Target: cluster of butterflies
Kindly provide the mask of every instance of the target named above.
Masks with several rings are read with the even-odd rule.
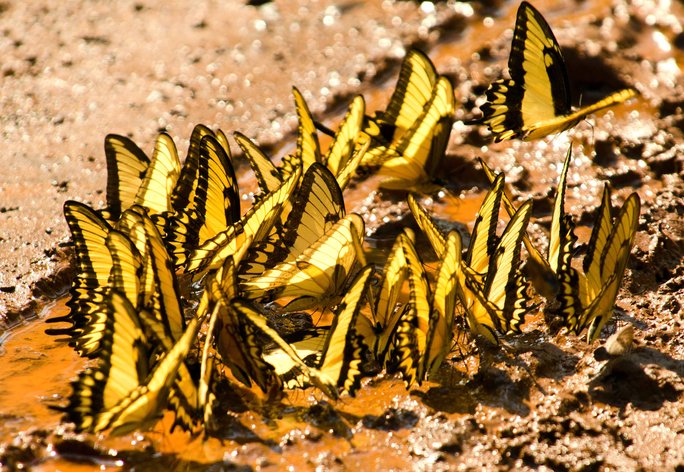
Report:
[[[454,94],[449,80],[440,75],[425,54],[415,50],[408,52],[387,110],[366,116],[363,96],[355,97],[335,133],[314,120],[300,92],[293,90],[299,125],[296,151],[276,166],[256,144],[238,132],[234,137],[255,173],[260,190],[252,206],[243,213],[228,141],[224,133],[199,125],[193,130],[186,158],[182,167],[173,141],[166,133],[159,134],[151,159],[129,138],[109,134],[105,140],[108,175],[106,209],[98,211],[76,201],[66,201],[64,209],[75,247],[77,273],[72,284],[69,315],[48,320],[70,324],[48,332],[65,337],[80,355],[95,359],[73,382],[68,404],[58,407],[78,431],[124,433],[153,424],[167,407],[175,413],[174,425],[193,432],[210,429],[215,415],[218,378],[229,371],[234,381],[270,394],[281,389],[314,386],[331,398],[356,392],[362,378],[383,369],[399,373],[410,387],[435,373],[452,348],[457,325],[495,344],[503,334],[517,333],[533,308],[530,286],[521,269],[522,245],[544,284],[537,291],[558,300],[564,326],[578,334],[587,330],[589,340],[595,339],[611,315],[638,223],[639,198],[633,193],[613,219],[610,190],[606,186],[581,271],[573,267],[576,240],[571,217],[564,212],[565,183],[572,153],[568,151],[556,194],[547,258],[537,250],[526,233],[532,207],[530,200],[515,208],[504,191],[505,180],[480,161],[492,184],[477,215],[467,250],[463,254],[461,236],[456,230],[445,235],[413,196],[407,197],[411,212],[441,263],[432,284],[409,228],[397,236],[380,275],[364,255],[364,219],[345,210],[343,191],[359,167],[376,168],[386,189],[407,189],[429,181],[446,148],[454,118]],[[519,9],[509,64],[512,80],[492,84],[483,118],[498,140],[516,137],[530,139],[567,128],[585,114],[631,96],[628,90],[577,113],[569,113],[567,80],[560,50],[545,20],[525,1]],[[502,204],[510,219],[501,234],[496,233]],[[325,153],[321,150],[319,131],[333,138]],[[321,315],[314,325],[311,312]]]

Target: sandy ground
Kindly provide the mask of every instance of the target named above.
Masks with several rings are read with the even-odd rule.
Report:
[[[192,127],[198,122],[230,132],[238,130],[266,145],[277,144],[297,126],[290,91],[294,84],[302,90],[313,111],[321,113],[344,96],[364,91],[378,74],[403,56],[405,45],[437,38],[432,29],[459,14],[460,8],[440,8],[439,14],[423,11],[413,2],[275,2],[256,8],[241,1],[157,2],[32,1],[0,3],[0,56],[0,121],[3,170],[0,180],[0,326],[16,319],[17,311],[35,312],[35,304],[26,307],[31,297],[50,288],[38,282],[54,272],[60,259],[58,247],[69,235],[61,211],[65,199],[78,199],[97,206],[103,205],[106,174],[102,140],[107,133],[127,134],[150,153],[158,130],[170,132],[183,156]]]
[[[612,0],[570,2],[534,2],[550,22],[563,48],[577,102],[590,103],[627,84],[641,92],[639,99],[581,123],[571,132],[539,142],[491,144],[483,130],[456,123],[440,175],[452,197],[430,206],[446,225],[473,221],[466,208],[469,197],[487,188],[474,157],[483,156],[491,166],[505,171],[516,198],[534,198],[533,239],[544,244],[554,186],[567,146],[574,144],[574,162],[568,178],[567,210],[579,223],[580,241],[586,242],[604,181],[613,185],[616,205],[634,190],[643,200],[639,231],[612,322],[603,334],[601,343],[619,326],[634,325],[636,335],[630,354],[608,360],[599,344],[546,329],[542,314],[532,317],[522,336],[510,338],[508,351],[480,348],[479,356],[453,354],[436,381],[407,393],[400,380],[384,377],[367,381],[357,397],[332,405],[301,392],[277,407],[231,396],[225,438],[193,447],[164,435],[124,445],[101,438],[78,437],[41,415],[30,427],[20,421],[13,448],[0,444],[0,461],[41,462],[55,450],[67,460],[87,460],[89,464],[112,463],[108,448],[118,448],[127,465],[200,469],[210,463],[217,467],[354,469],[444,469],[659,470],[681,470],[684,466],[684,277],[683,88],[684,8],[680,3]],[[193,125],[199,122],[231,131],[237,129],[273,147],[286,146],[295,122],[289,87],[298,85],[321,119],[334,115],[349,94],[361,92],[372,102],[382,97],[407,44],[417,43],[428,49],[439,70],[454,81],[460,120],[471,115],[488,83],[505,69],[517,2],[440,3],[386,2],[379,4],[276,3],[257,8],[236,3],[207,3],[192,7],[157,3],[39,2],[28,5],[2,3],[2,138],[8,164],[0,179],[0,247],[2,251],[0,315],[11,319],[35,311],[38,301],[26,307],[35,283],[59,267],[66,228],[61,215],[61,202],[70,197],[96,204],[104,202],[105,168],[101,141],[108,132],[127,134],[148,150],[158,129],[170,131],[183,154]],[[400,197],[374,192],[361,184],[347,192],[347,210],[359,209],[379,235],[396,233],[398,224],[377,225],[386,217],[410,224]],[[17,347],[7,359],[28,359],[27,371],[54,355],[39,345],[28,350]],[[37,294],[53,295],[64,282],[39,282]],[[69,394],[63,377],[49,394]],[[0,418],[24,420],[0,404]]]

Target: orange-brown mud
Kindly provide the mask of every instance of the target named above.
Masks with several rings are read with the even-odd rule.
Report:
[[[490,144],[482,129],[465,126],[488,83],[499,76],[506,65],[517,2],[437,3],[384,2],[373,7],[362,3],[268,4],[262,7],[204,4],[196,8],[167,7],[160,2],[121,3],[1,4],[0,20],[3,24],[2,140],[9,168],[0,183],[3,315],[8,323],[41,314],[6,335],[0,359],[0,465],[48,470],[86,470],[122,466],[146,470],[244,467],[282,469],[498,469],[546,467],[553,470],[671,470],[684,468],[684,212],[683,157],[684,90],[681,68],[684,63],[684,5],[676,2],[605,0],[566,2],[546,0],[533,2],[549,21],[563,49],[577,103],[589,103],[623,86],[636,87],[642,96],[583,122],[569,132],[543,141]],[[643,201],[639,230],[613,318],[596,344],[565,334],[549,334],[541,313],[531,314],[524,335],[506,338],[506,350],[478,345],[479,354],[453,352],[436,379],[408,392],[398,378],[366,379],[357,397],[331,402],[312,390],[291,392],[280,403],[264,404],[259,398],[225,384],[221,400],[228,413],[221,418],[221,437],[204,441],[168,431],[168,417],[151,432],[118,437],[76,435],[46,405],[65,401],[71,379],[84,363],[68,348],[43,334],[45,313],[39,300],[27,305],[30,294],[43,297],[63,292],[70,271],[56,269],[66,257],[56,244],[67,234],[59,209],[67,197],[101,204],[105,182],[102,140],[107,132],[129,134],[145,147],[160,127],[171,132],[183,153],[193,125],[198,122],[244,132],[277,150],[290,146],[295,113],[288,94],[291,84],[304,89],[318,117],[332,124],[351,93],[364,93],[371,110],[383,107],[395,78],[400,51],[414,43],[426,48],[440,71],[453,79],[459,110],[448,153],[437,175],[446,190],[423,200],[445,228],[469,226],[487,184],[474,158],[481,156],[495,169],[504,170],[513,197],[535,199],[532,238],[544,247],[555,183],[567,148],[572,143],[575,157],[568,178],[567,209],[579,224],[580,242],[586,242],[605,180],[614,187],[614,204],[636,190]],[[401,195],[377,191],[377,179],[359,182],[345,193],[347,211],[361,211],[371,231],[367,244],[382,252],[403,225],[413,225]],[[600,344],[620,325],[636,328],[632,352],[609,360]],[[256,189],[244,166],[240,185],[243,193]],[[434,268],[436,260],[423,241],[423,256]],[[58,315],[63,301],[49,309]]]

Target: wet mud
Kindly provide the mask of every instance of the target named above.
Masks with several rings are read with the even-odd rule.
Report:
[[[289,392],[283,399],[271,402],[226,383],[221,400],[228,412],[221,420],[223,436],[202,441],[178,432],[169,433],[170,417],[159,423],[153,431],[115,438],[74,434],[47,405],[61,402],[69,392],[68,381],[84,364],[70,349],[43,335],[45,314],[6,335],[0,349],[0,464],[50,470],[89,470],[120,467],[142,470],[256,469],[441,469],[666,470],[684,469],[684,157],[684,87],[680,68],[684,62],[684,6],[679,3],[606,1],[534,2],[552,26],[566,59],[576,104],[589,103],[626,85],[638,89],[640,98],[588,118],[566,133],[540,141],[492,144],[484,129],[463,124],[476,115],[488,82],[500,77],[506,66],[517,2],[450,3],[416,4],[411,2],[383,3],[370,18],[362,18],[369,7],[337,5],[339,27],[344,33],[355,18],[362,36],[384,25],[396,48],[416,43],[427,49],[439,71],[452,79],[459,107],[447,154],[438,173],[443,190],[421,198],[443,228],[469,229],[487,184],[475,158],[482,157],[493,168],[505,171],[513,201],[535,200],[530,234],[542,250],[548,233],[553,192],[567,147],[572,145],[574,158],[568,177],[566,209],[578,223],[579,243],[587,243],[604,182],[612,184],[615,204],[635,190],[643,201],[638,233],[613,316],[598,342],[587,344],[583,338],[548,330],[543,311],[529,315],[523,335],[507,337],[501,349],[464,341],[450,355],[436,378],[408,392],[399,378],[381,376],[366,380],[356,397],[331,402],[313,390]],[[100,150],[105,133],[126,130],[140,143],[150,142],[158,127],[164,127],[180,140],[186,140],[195,121],[243,131],[269,144],[276,156],[290,146],[294,113],[288,88],[318,66],[289,54],[277,93],[264,87],[274,83],[272,74],[252,72],[252,86],[240,89],[243,103],[236,109],[202,114],[211,92],[199,86],[194,97],[185,85],[169,87],[167,99],[141,101],[98,129],[89,129],[87,119],[74,124],[87,134],[78,164],[98,177],[68,185],[69,191],[51,197],[56,229],[60,202],[75,195],[94,204],[104,197],[104,158]],[[358,46],[371,73],[357,75],[357,81],[324,97],[316,77],[308,82],[315,115],[333,123],[351,93],[363,92],[371,110],[384,107],[397,70],[396,54],[368,47],[360,38],[345,51]],[[380,191],[373,177],[356,182],[345,194],[347,210],[361,212],[370,230],[366,243],[378,261],[402,226],[413,224],[401,194]],[[610,356],[603,345],[609,336],[630,324],[635,338],[622,355]],[[281,47],[262,38],[262,49],[244,53],[241,72],[262,64],[263,56],[279,52]],[[52,298],[64,288],[68,268],[53,279],[39,283],[39,293]],[[300,20],[314,49],[324,51],[327,35],[314,42],[323,25]],[[281,31],[269,17],[269,4],[252,10],[248,20]],[[223,42],[202,33],[213,21],[206,13],[197,44]],[[242,166],[241,191],[255,189],[252,177]],[[68,260],[51,240],[45,243],[55,261]],[[181,101],[184,108],[182,120],[169,111]],[[330,5],[311,7],[322,19]],[[275,3],[284,18],[293,13],[283,4]],[[170,74],[161,72],[154,83],[164,84]],[[26,273],[25,265],[2,276]],[[213,62],[195,54],[203,68]],[[437,266],[422,242],[428,264]],[[60,314],[62,301],[48,309]],[[49,146],[31,134],[43,151]],[[406,20],[394,27],[394,15]],[[123,87],[133,90],[136,84],[124,81]]]

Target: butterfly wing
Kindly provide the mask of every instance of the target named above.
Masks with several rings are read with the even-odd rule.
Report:
[[[558,291],[558,286],[555,271],[551,269],[549,262],[533,244],[530,239],[527,233],[523,237],[523,242],[530,258],[527,261],[527,271],[531,281],[539,293],[548,298],[554,297]],[[505,209],[509,216],[512,217],[516,210],[504,189],[502,196],[502,202]],[[478,158],[481,165],[490,183],[493,184],[497,174],[486,164],[482,158]],[[552,230],[550,238],[555,237]],[[558,187],[560,189],[560,181]]]
[[[162,214],[171,210],[171,199],[180,171],[180,163],[175,144],[170,136],[161,132],[157,138],[153,155],[148,168],[137,192],[134,203],[146,207],[151,214]]]
[[[588,327],[587,342],[594,341],[598,336],[602,328],[612,315],[614,303],[635,238],[640,210],[640,201],[637,193],[632,193],[624,203],[601,253],[601,288],[596,297],[583,313],[578,322],[577,332],[581,332],[584,328]]]
[[[107,209],[105,213],[105,218],[116,221],[124,210],[135,203],[137,195],[150,163],[149,157],[129,138],[122,136],[111,134],[105,137],[105,153],[107,165]]]
[[[378,175],[386,178],[379,185],[384,188],[404,190],[428,182],[431,178],[445,152],[454,118],[454,97],[452,85],[446,77],[440,77],[433,90],[430,99],[426,104],[425,108],[408,131],[404,133],[396,145],[390,146],[398,155],[386,160],[379,169]]]
[[[186,273],[194,273],[197,277],[211,269],[217,269],[222,266],[227,257],[233,255],[249,241],[252,244],[260,241],[270,233],[282,209],[283,205],[290,197],[299,180],[300,173],[297,169],[275,190],[251,207],[238,223],[232,225],[204,243],[193,251],[188,258],[185,268]]]
[[[458,285],[457,274],[460,261],[460,240],[453,231],[448,236],[444,254],[437,275],[437,280],[432,300],[433,316],[434,320],[430,329],[426,354],[424,359],[425,369],[426,374],[432,374],[436,372],[452,346],[453,324],[457,298]]]
[[[471,235],[470,243],[465,256],[465,262],[474,272],[482,274],[486,273],[492,256],[499,240],[496,235],[496,229],[498,221],[499,210],[503,192],[504,178],[504,174],[499,174],[495,179],[491,188],[486,195],[477,214]]]
[[[351,274],[356,263],[360,256],[354,238],[362,238],[364,225],[361,217],[355,214],[350,214],[338,222],[327,232],[293,261],[287,261],[267,270],[261,275],[242,282],[241,289],[244,296],[250,299],[266,299],[273,300],[292,297],[294,298],[283,308],[288,311],[294,311],[322,305],[331,298],[337,296],[346,281]]]
[[[218,141],[211,135],[206,135],[201,139],[198,149],[196,181],[191,184],[194,188],[193,196],[187,208],[177,210],[167,225],[166,241],[171,248],[177,266],[183,266],[190,252],[235,223],[240,217],[240,204],[236,178],[230,157]]]
[[[300,91],[295,87],[293,87],[293,92],[296,110],[299,121],[297,144],[297,156],[301,159],[304,171],[306,172],[310,165],[317,162],[321,164],[322,158],[315,123],[311,113]]]
[[[362,365],[369,357],[369,352],[366,344],[357,330],[357,319],[366,299],[373,270],[371,266],[365,266],[353,280],[349,289],[336,309],[332,324],[323,349],[317,375],[324,385],[334,384],[342,393],[348,393],[351,397],[359,387],[361,378],[363,374]]]
[[[432,309],[430,305],[431,296],[426,274],[421,261],[412,242],[411,237],[405,234],[401,236],[402,246],[407,268],[407,278],[409,282],[409,300],[406,309],[397,323],[393,346],[390,355],[390,364],[401,372],[405,382],[409,387],[416,381],[419,385],[424,377],[424,358],[429,341],[428,337],[432,332],[431,328],[434,322]]]
[[[425,106],[431,99],[438,76],[434,66],[428,57],[422,52],[416,49],[410,49],[406,55],[402,63],[398,80],[387,108],[384,112],[376,113],[374,117],[368,117],[363,131],[371,136],[372,143],[361,164],[367,166],[378,166],[391,157],[397,155],[395,150],[391,149],[393,143],[398,143],[406,132],[413,127],[417,119],[423,114]]]
[[[329,148],[323,161],[332,174],[337,177],[352,157],[354,153],[363,121],[365,110],[365,101],[361,95],[357,95],[353,99],[345,116],[339,126],[332,143]]]
[[[278,169],[264,152],[251,140],[241,133],[235,132],[234,136],[236,141],[247,159],[256,177],[260,189],[263,194],[267,194],[276,190],[283,183],[283,177]]]
[[[75,201],[67,201],[64,205],[65,217],[71,232],[74,245],[77,269],[70,292],[71,297],[67,304],[71,311],[66,316],[50,318],[48,322],[66,322],[72,325],[66,328],[50,329],[46,333],[53,335],[65,335],[69,337],[69,342],[81,356],[93,357],[99,351],[102,332],[101,306],[105,299],[113,263],[112,256],[106,245],[107,238],[113,228],[97,212],[86,205]],[[87,330],[88,336],[84,335]]]
[[[531,215],[532,202],[528,201],[519,208],[509,222],[501,237],[494,253],[490,259],[484,289],[488,301],[500,310],[500,323],[504,333],[511,332],[520,332],[520,327],[524,322],[524,317],[530,310],[529,304],[528,285],[520,272],[520,258],[521,242]]]
[[[419,227],[429,240],[434,251],[439,258],[441,258],[446,248],[446,239],[444,235],[424,209],[420,205],[412,194],[409,194],[407,198],[408,204],[413,216]]]

